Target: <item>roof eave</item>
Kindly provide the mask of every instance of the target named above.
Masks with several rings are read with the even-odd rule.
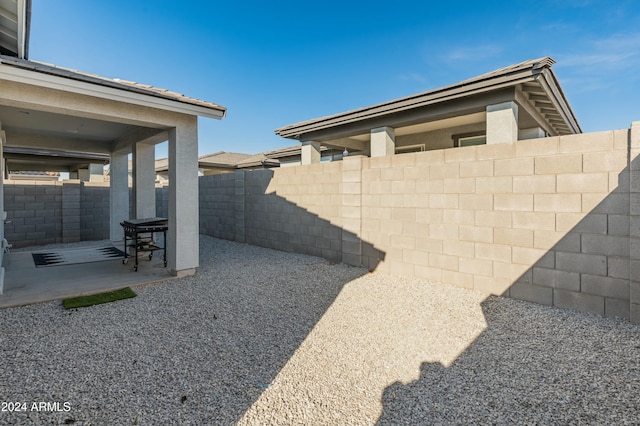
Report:
[[[555,74],[551,68],[546,68],[541,74],[544,79],[544,83],[548,86],[545,91],[556,107],[563,116],[564,121],[568,124],[570,128],[575,134],[582,133],[581,127],[561,87]]]
[[[538,80],[541,75],[546,79],[550,73],[552,84],[546,90],[549,96],[559,98],[558,105],[563,112],[569,124],[577,134],[581,131],[576,119],[551,69],[555,61],[548,56],[537,60],[529,61],[482,75],[453,85],[351,111],[301,122],[276,129],[275,133],[282,137],[294,139],[301,139],[304,134],[361,121],[368,120],[407,110],[481,94],[507,87]]]
[[[89,76],[82,79],[56,75],[33,69],[26,69],[11,63],[7,63],[0,59],[0,79],[20,83],[107,99],[186,114],[217,119],[223,119],[226,114],[226,108],[218,105],[202,105],[201,102],[191,103],[169,98],[160,94],[135,88],[127,85],[96,78],[89,82]]]

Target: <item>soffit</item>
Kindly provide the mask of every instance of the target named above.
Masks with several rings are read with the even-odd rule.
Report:
[[[0,105],[0,120],[3,130],[10,132],[54,136],[79,140],[108,142],[116,139],[133,131],[137,127],[128,124],[109,122],[74,116],[41,111],[37,111]]]

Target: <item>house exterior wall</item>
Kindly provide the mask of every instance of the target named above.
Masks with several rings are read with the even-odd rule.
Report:
[[[472,133],[479,132],[484,133],[486,130],[486,124],[484,123],[479,123],[466,125],[443,129],[436,130],[428,132],[406,135],[396,136],[396,149],[405,146],[420,144],[425,144],[425,150],[436,150],[440,149],[451,148],[455,145],[452,136],[456,134]]]
[[[246,242],[272,248],[310,254],[395,274],[406,275],[553,306],[628,318],[640,323],[640,280],[638,232],[633,230],[639,210],[636,198],[637,185],[631,176],[638,167],[640,150],[629,150],[629,140],[640,137],[638,126],[625,130],[520,141],[516,143],[437,150],[378,158],[350,157],[341,162],[259,171],[246,172],[244,197],[236,196],[236,203],[243,199]]]

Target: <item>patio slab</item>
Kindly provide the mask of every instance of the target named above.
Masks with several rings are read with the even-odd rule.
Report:
[[[138,272],[133,272],[133,259],[123,265],[121,259],[61,266],[36,267],[32,257],[32,252],[43,251],[41,246],[32,250],[8,253],[4,256],[5,277],[3,294],[0,294],[0,308],[12,307],[61,299],[69,297],[96,293],[161,281],[173,278],[168,269],[164,267],[160,256],[150,261],[141,258]],[[65,248],[57,248],[55,250],[61,251]]]

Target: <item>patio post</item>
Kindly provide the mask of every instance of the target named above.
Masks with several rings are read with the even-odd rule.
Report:
[[[198,150],[197,117],[186,117],[185,123],[169,130],[169,226],[167,238],[167,250],[168,266],[172,274],[176,276],[194,275],[199,264],[199,222],[198,177]]]
[[[380,157],[394,155],[395,153],[395,130],[392,128],[387,126],[371,129],[371,149],[371,157]]]
[[[143,143],[134,143],[132,155],[133,173],[133,216],[138,219],[156,217],[155,184],[155,145]]]
[[[518,139],[518,105],[512,101],[486,106],[486,136],[487,144],[510,143],[515,143]]]
[[[321,146],[319,142],[311,141],[302,141],[301,154],[301,164],[304,165],[319,163],[321,160]]]
[[[123,230],[120,224],[123,220],[129,219],[129,196],[128,173],[128,153],[125,149],[121,151],[112,152],[110,158],[110,239],[115,242],[122,241],[124,235]]]

